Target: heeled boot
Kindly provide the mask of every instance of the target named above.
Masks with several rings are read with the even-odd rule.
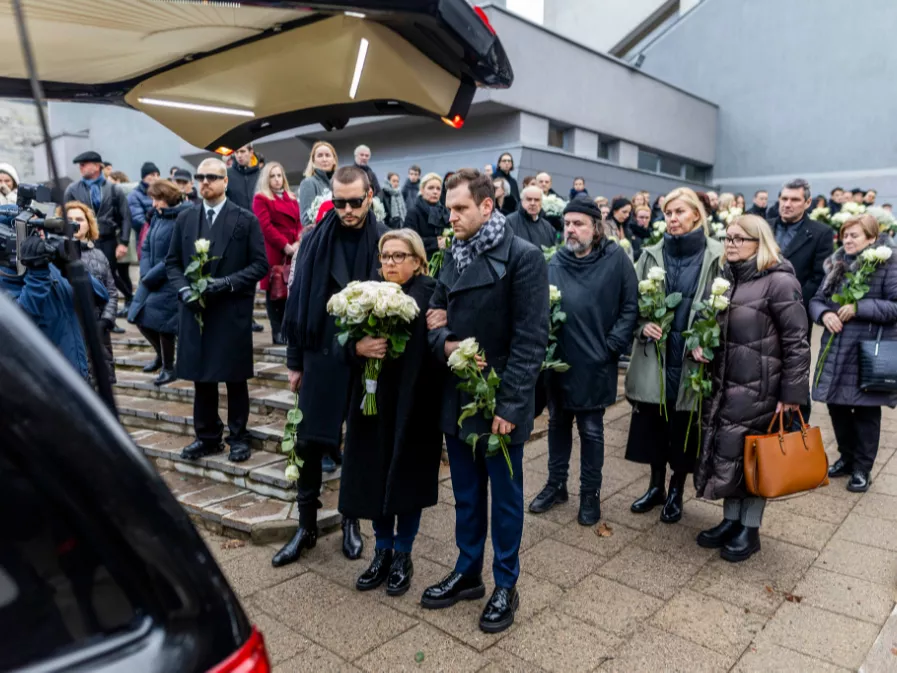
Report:
[[[363,539],[360,532],[360,527],[358,519],[348,518],[343,518],[342,523],[343,538],[342,549],[344,556],[351,560],[356,560],[360,558],[363,551]]]
[[[631,507],[631,511],[635,513],[645,513],[651,510],[655,507],[664,503],[666,496],[665,490],[666,464],[657,466],[651,465],[651,479],[648,489],[645,494],[632,503]]]
[[[316,546],[317,536],[317,527],[305,527],[300,523],[292,539],[277,552],[272,559],[272,565],[275,567],[280,567],[294,562],[298,560],[303,549],[311,549]]]
[[[665,523],[676,523],[682,518],[683,496],[684,485],[687,475],[685,472],[674,472],[671,476],[666,500],[660,516],[660,520]]]

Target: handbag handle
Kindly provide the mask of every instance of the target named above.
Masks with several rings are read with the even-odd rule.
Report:
[[[875,343],[874,356],[877,357],[879,352],[880,343],[883,331],[883,325],[880,325],[878,330],[876,339]]]
[[[784,409],[777,414],[773,416],[767,429],[767,434],[771,433],[777,417],[779,421],[779,428],[778,433],[780,437],[784,437],[784,426],[783,421]],[[802,432],[805,431],[808,426],[803,417],[799,407],[796,411],[800,419],[801,423]]]

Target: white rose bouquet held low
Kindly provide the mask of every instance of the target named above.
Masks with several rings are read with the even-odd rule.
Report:
[[[549,285],[549,333],[548,344],[545,357],[541,369],[543,370],[551,370],[559,372],[565,372],[570,369],[570,365],[556,358],[555,353],[557,346],[558,333],[563,325],[566,321],[567,317],[561,306],[562,292],[554,285]]]
[[[842,307],[854,304],[854,311],[858,301],[862,299],[869,290],[868,280],[878,265],[888,261],[892,257],[893,250],[887,244],[874,247],[868,247],[859,254],[860,265],[856,272],[846,272],[846,282],[841,292],[833,295],[832,300]],[[814,386],[818,386],[824,364],[836,334],[832,333],[829,338],[825,348],[818,361]]]
[[[471,395],[473,401],[463,406],[458,421],[459,429],[465,420],[482,411],[485,418],[492,419],[495,415],[496,393],[501,381],[493,367],[485,377],[477,364],[477,355],[485,360],[485,355],[475,338],[468,338],[461,341],[458,347],[448,358],[448,365],[461,380],[456,388]],[[510,443],[510,435],[490,434],[485,451],[486,457],[492,457],[501,452],[513,478],[513,471],[508,450]],[[471,432],[465,440],[475,451],[481,435]]]
[[[662,240],[667,228],[666,220],[657,220],[651,226],[652,228],[652,232],[646,245],[650,246],[658,243]]]
[[[297,442],[297,429],[304,416],[298,406],[299,397],[297,392],[295,398],[294,408],[287,413],[287,421],[284,427],[284,431],[281,443],[281,451],[287,454],[287,465],[285,469],[285,478],[289,481],[298,481],[300,470],[304,465],[304,461],[296,454],[295,450]]]
[[[710,297],[705,301],[694,301],[696,318],[690,329],[683,332],[686,342],[686,350],[690,352],[700,346],[704,359],[712,362],[714,355],[714,350],[720,346],[720,329],[717,318],[719,313],[727,309],[730,301],[726,294],[732,285],[726,279],[719,277],[712,282]],[[695,395],[690,412],[688,425],[683,450],[687,450],[692,417],[697,409],[698,415],[698,445],[700,451],[702,407],[704,398],[709,397],[712,391],[712,381],[708,371],[706,372],[705,362],[700,362],[698,369],[691,372],[687,379],[687,385]]]
[[[639,296],[638,303],[640,316],[660,326],[662,333],[662,337],[654,342],[657,360],[660,389],[660,411],[668,421],[664,375],[663,354],[668,335],[674,316],[674,309],[682,301],[682,293],[665,294],[665,271],[659,267],[653,267],[648,271],[646,279],[639,282],[638,288]]]
[[[188,301],[198,301],[200,306],[205,309],[205,299],[203,295],[212,276],[204,271],[206,265],[217,258],[209,258],[210,241],[206,239],[197,239],[194,244],[195,254],[191,257],[191,261],[185,270],[185,275],[190,282],[191,294]],[[204,326],[202,314],[198,311],[194,316],[202,333]]]
[[[306,210],[306,220],[311,223],[312,227],[316,222],[318,213],[322,205],[327,201],[332,201],[332,193],[330,190],[326,190],[317,196]]]
[[[403,353],[411,334],[406,326],[418,316],[419,308],[414,300],[403,292],[401,286],[395,283],[375,281],[353,281],[342,290],[331,297],[327,304],[327,312],[336,317],[336,324],[341,331],[338,336],[338,342],[344,347],[350,338],[359,339],[367,336],[387,339],[387,357],[395,358]],[[382,359],[368,358],[364,368],[364,382],[365,394],[362,407],[364,415],[377,415],[376,397],[377,381],[382,367]]]
[[[429,274],[432,278],[436,278],[444,265],[445,251],[450,250],[454,239],[454,230],[450,227],[443,230],[442,235],[444,242],[444,248],[436,251],[431,258],[428,265],[429,269]]]
[[[545,194],[542,199],[542,209],[546,216],[551,217],[562,217],[564,209],[568,203],[558,196],[553,194]]]

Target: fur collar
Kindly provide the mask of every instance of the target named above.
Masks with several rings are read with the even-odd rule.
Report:
[[[859,267],[859,257],[850,260],[843,247],[840,247],[825,261],[823,267],[826,275],[822,285],[823,293],[826,297],[832,296],[842,285],[848,272],[855,272]],[[873,246],[885,245],[892,248],[897,248],[893,239],[886,233],[881,233]]]

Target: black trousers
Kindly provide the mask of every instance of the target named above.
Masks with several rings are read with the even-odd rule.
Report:
[[[265,305],[268,318],[271,324],[272,336],[280,336],[285,312],[286,300],[272,300],[270,297],[270,290],[266,294]]]
[[[549,395],[548,404],[550,416],[549,420],[548,441],[549,450],[548,459],[549,482],[558,485],[567,483],[573,440],[573,422],[576,421],[580,439],[581,451],[581,462],[580,489],[581,493],[592,493],[600,491],[602,483],[602,473],[605,455],[603,418],[605,409],[598,409],[590,411],[572,411],[564,409]]]
[[[151,329],[138,325],[138,329],[141,333],[153,347],[157,355],[161,360],[163,369],[171,369],[174,367],[175,355],[175,348],[176,336],[172,334],[161,333]]]
[[[125,263],[119,263],[115,255],[116,248],[118,244],[118,238],[112,235],[111,237],[101,238],[95,241],[95,247],[101,250],[109,262],[116,287],[126,302],[130,302],[133,295],[133,287],[129,273],[129,264]]]
[[[659,405],[640,403],[634,404],[626,450],[625,458],[633,462],[650,464],[655,467],[665,467],[668,463],[674,472],[689,473],[694,471],[698,450],[698,425],[700,420],[696,411],[692,417],[691,428],[689,432],[689,411],[675,411],[673,402],[668,404],[669,421],[666,420]],[[685,447],[686,434],[688,434],[688,448]]]
[[[881,425],[881,407],[849,406],[829,404],[828,407],[841,458],[854,469],[860,469],[868,473],[871,471],[879,448]]]
[[[297,501],[299,521],[299,525],[308,529],[317,529],[317,510],[323,506],[319,499],[323,480],[321,464],[322,457],[332,452],[332,447],[321,442],[305,441],[300,440],[299,451],[300,456],[304,462],[302,466],[297,484]]]
[[[210,444],[219,444],[222,438],[223,426],[218,409],[218,382],[195,382],[194,417],[194,427],[197,439]],[[247,427],[249,412],[248,381],[226,382],[228,401],[228,425],[229,435],[226,442],[233,447],[238,444],[246,445],[250,442]]]

